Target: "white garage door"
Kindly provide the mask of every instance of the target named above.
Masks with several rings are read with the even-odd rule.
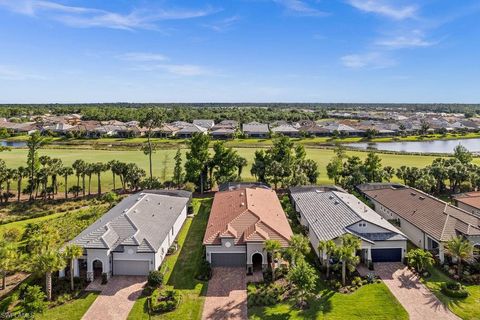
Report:
[[[122,260],[113,260],[113,275],[148,275],[149,271],[149,261]]]

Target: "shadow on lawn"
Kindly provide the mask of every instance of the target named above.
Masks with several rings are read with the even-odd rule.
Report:
[[[206,227],[211,205],[211,199],[206,199],[201,201],[201,204],[198,213],[194,216],[186,237],[184,242],[180,249],[179,255],[173,269],[167,284],[172,286],[176,289],[182,289],[193,290],[198,284],[202,284],[206,283],[195,279],[196,273],[199,269],[203,260],[203,254],[204,254],[202,241]],[[206,286],[204,285],[202,289],[202,295],[205,295],[206,291]]]

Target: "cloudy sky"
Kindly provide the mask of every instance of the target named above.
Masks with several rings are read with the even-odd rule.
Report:
[[[155,0],[80,1],[76,0],[0,0],[0,103],[93,102],[461,102],[480,103],[480,2],[476,0],[258,0]]]

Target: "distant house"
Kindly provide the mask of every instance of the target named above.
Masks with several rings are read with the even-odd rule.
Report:
[[[383,218],[396,223],[401,231],[405,234],[414,245],[423,249],[429,250],[443,262],[445,253],[444,243],[454,237],[463,236],[480,249],[480,218],[471,213],[454,206],[419,190],[398,184],[386,183],[367,183],[356,187],[373,203],[376,212],[380,214]]]
[[[74,275],[78,277],[82,272],[86,272],[87,279],[91,280],[101,277],[102,273],[106,273],[109,277],[113,275],[147,275],[150,271],[158,269],[179,232],[187,216],[187,210],[191,197],[191,192],[181,191],[151,190],[131,195],[123,200],[88,227],[70,242],[82,247],[84,251],[82,257],[76,260],[74,266]],[[64,270],[59,275],[64,276]]]
[[[269,137],[270,131],[269,132],[269,127],[267,124],[263,124],[258,122],[249,122],[251,123],[243,124],[242,129],[242,130],[246,137],[259,138],[265,138]]]
[[[299,130],[294,127],[293,126],[288,124],[284,124],[273,128],[271,129],[272,133],[280,134],[286,136],[292,137],[296,137],[299,136]]]
[[[210,133],[213,139],[230,139],[234,138],[236,130],[231,128],[217,128],[219,129],[212,130],[211,133]]]
[[[193,120],[193,124],[207,129],[211,129],[215,124],[214,120],[204,119],[196,119],[198,120]]]
[[[303,126],[299,128],[299,131],[304,133],[309,136],[327,136],[330,134],[330,130],[327,129],[315,123],[314,124]]]
[[[169,124],[165,124],[159,128],[154,129],[155,133],[156,136],[163,137],[174,137],[180,129],[179,128]]]
[[[4,128],[8,130],[9,132],[14,133],[18,133],[29,134],[29,135],[37,131],[39,131],[39,125],[35,122],[12,122],[6,121],[8,122],[1,122],[0,124],[0,128]]]
[[[267,267],[267,255],[264,249],[264,242],[269,239],[278,240],[282,247],[287,247],[293,233],[277,196],[273,190],[262,187],[260,188],[246,188],[229,191],[217,192],[215,195],[203,241],[206,248],[206,260],[210,262],[213,267],[225,266],[246,268],[247,272],[259,271]]]
[[[480,191],[475,191],[477,192],[469,192],[460,194],[453,196],[457,206],[462,209],[466,211],[470,212],[480,218]]]
[[[207,134],[208,130],[209,129],[192,124],[194,125],[184,127],[181,129],[177,131],[176,136],[180,138],[191,138],[194,134],[198,133],[199,134]]]
[[[318,256],[318,245],[320,241],[332,240],[338,244],[339,237],[345,234],[352,234],[361,239],[361,248],[358,254],[361,261],[367,265],[371,262],[402,262],[406,252],[407,238],[403,233],[353,195],[346,192],[336,187],[308,186],[310,187],[296,187],[290,189],[291,200],[300,217],[300,222],[307,230],[310,241]]]
[[[355,136],[363,135],[366,131],[358,129],[339,123],[333,123],[323,127],[326,129],[332,134],[336,132],[346,135]]]
[[[224,128],[228,128],[237,129],[238,127],[238,122],[234,120],[222,120],[222,121],[216,124],[211,128],[213,129]]]

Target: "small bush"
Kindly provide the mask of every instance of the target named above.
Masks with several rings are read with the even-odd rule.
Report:
[[[108,283],[108,277],[107,273],[103,272],[105,273],[102,273],[101,285],[102,283],[103,285]]]
[[[204,260],[199,268],[195,277],[197,279],[201,281],[209,281],[212,275],[212,271],[210,263],[208,261]]]
[[[150,271],[149,273],[147,282],[149,287],[156,288],[160,287],[163,283],[164,277],[162,273],[162,272],[156,270],[154,271]]]
[[[183,186],[183,190],[190,191],[190,192],[194,192],[196,189],[196,187],[194,183],[188,182]]]
[[[442,283],[441,288],[442,293],[450,297],[455,298],[465,298],[469,295],[468,291],[464,289],[460,282],[448,282],[446,283]]]
[[[43,313],[47,307],[46,296],[41,287],[35,285],[26,287],[21,303],[20,303],[25,313],[32,314],[39,313]]]
[[[248,304],[251,306],[266,306],[273,305],[277,304],[280,300],[286,289],[284,285],[273,283],[266,285],[267,284],[250,285],[248,288]]]
[[[176,309],[180,303],[181,297],[180,293],[176,290],[163,290],[157,289],[152,293],[151,300],[151,308],[152,312],[157,313],[169,312]]]

